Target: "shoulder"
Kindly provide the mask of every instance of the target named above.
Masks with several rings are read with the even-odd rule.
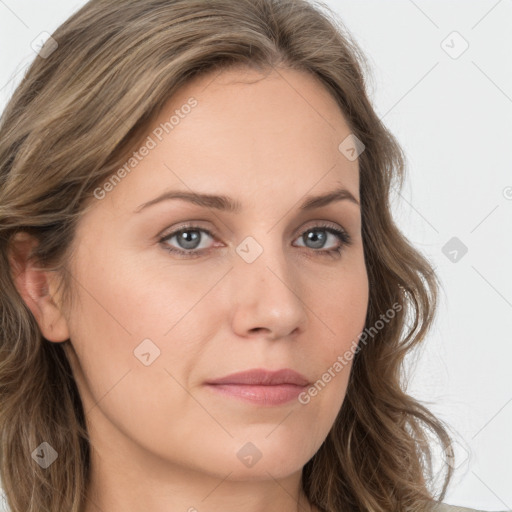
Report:
[[[443,503],[437,503],[431,510],[431,512],[486,512],[482,511],[476,509],[463,507],[461,506],[451,505]],[[503,512],[512,512],[512,511],[500,511]]]

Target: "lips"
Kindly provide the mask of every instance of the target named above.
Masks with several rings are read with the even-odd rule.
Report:
[[[291,369],[283,369],[276,371],[270,371],[262,369],[254,369],[247,371],[234,373],[216,380],[208,381],[207,384],[235,384],[244,385],[267,386],[289,384],[300,386],[305,386],[309,384],[308,379],[299,373]]]
[[[213,391],[218,395],[251,403],[260,406],[276,406],[285,404],[297,398],[306,388],[309,384],[308,379],[296,371],[289,369],[283,369],[276,371],[270,371],[262,369],[251,370],[232,374],[206,383],[208,388]]]

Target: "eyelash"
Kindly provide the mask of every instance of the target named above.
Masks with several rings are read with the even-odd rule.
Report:
[[[205,233],[212,238],[216,238],[215,234],[208,230],[192,224],[183,226],[159,239],[159,242],[163,245],[165,250],[180,257],[189,258],[200,257],[205,252],[211,249],[193,250],[182,250],[171,247],[164,242],[183,232],[190,231],[200,231]],[[311,249],[314,253],[319,253],[323,256],[338,257],[341,253],[343,248],[351,245],[352,241],[351,237],[345,230],[336,228],[326,224],[321,224],[309,228],[303,232],[300,236],[302,236],[306,233],[314,231],[326,231],[336,236],[340,241],[340,245],[333,249],[321,250]]]

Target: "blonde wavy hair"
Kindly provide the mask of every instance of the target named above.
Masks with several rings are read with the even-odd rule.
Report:
[[[362,234],[370,288],[366,327],[375,326],[380,314],[396,303],[401,306],[394,317],[355,355],[345,400],[324,443],[303,469],[302,486],[309,501],[324,512],[425,510],[444,498],[453,470],[447,461],[438,473],[435,466],[434,442],[450,454],[450,428],[404,390],[404,358],[424,340],[435,314],[439,283],[431,265],[402,235],[391,216],[390,197],[393,187],[402,188],[406,156],[374,111],[366,92],[366,59],[337,16],[323,3],[294,0],[91,0],[51,34],[59,48],[35,59],[9,101],[0,120],[0,355],[0,476],[11,512],[82,511],[89,482],[89,442],[82,404],[64,348],[72,342],[52,343],[44,339],[32,314],[15,287],[8,256],[14,234],[27,231],[39,241],[31,257],[42,267],[55,271],[61,279],[64,305],[72,302],[74,283],[68,269],[75,228],[96,187],[120,167],[167,99],[197,74],[239,66],[265,71],[282,68],[302,70],[317,76],[337,101],[353,134],[365,144],[365,150],[359,157]],[[29,455],[44,440],[59,453],[60,462],[42,470]]]

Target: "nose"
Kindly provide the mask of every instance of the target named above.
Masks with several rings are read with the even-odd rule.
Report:
[[[242,248],[235,259],[233,270],[229,273],[231,282],[231,295],[233,302],[232,328],[240,337],[262,337],[266,339],[275,340],[297,335],[305,329],[308,321],[305,290],[301,289],[300,277],[298,268],[294,268],[279,244],[273,243],[270,247],[270,242],[266,244],[264,249],[254,261],[244,256],[243,248],[261,251],[252,239],[252,247],[250,242]]]

